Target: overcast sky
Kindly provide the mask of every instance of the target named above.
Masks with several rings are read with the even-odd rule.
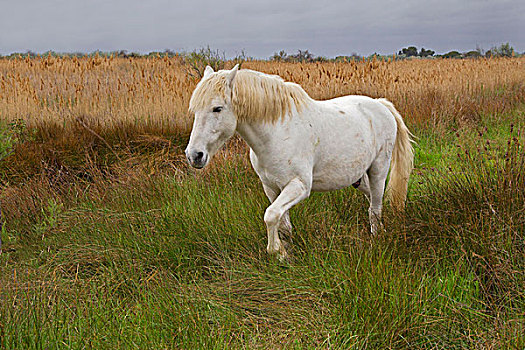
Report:
[[[248,56],[266,58],[283,49],[291,54],[299,49],[307,49],[316,55],[331,57],[356,53],[367,55],[374,53],[391,54],[408,45],[429,48],[441,53],[453,50],[466,51],[480,47],[486,50],[507,41],[519,52],[525,51],[525,0],[440,0],[436,1],[400,0],[327,1],[319,0],[288,1],[284,0],[245,1],[235,0],[196,0],[190,1],[148,0],[0,0],[0,54],[30,51],[82,52],[123,50],[142,52],[170,50],[189,51],[206,46],[223,51],[230,57],[245,51]]]

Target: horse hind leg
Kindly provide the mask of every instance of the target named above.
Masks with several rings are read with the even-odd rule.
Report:
[[[368,200],[370,201],[370,192],[369,177],[367,173],[365,172],[361,179],[359,180],[358,184],[353,184],[354,187],[363,193],[364,193]]]
[[[382,209],[382,204],[384,193],[386,180],[388,172],[390,161],[389,159],[376,159],[368,171],[369,195],[370,203],[369,212],[369,216],[371,232],[374,236],[377,234],[380,227],[382,227],[381,221]]]

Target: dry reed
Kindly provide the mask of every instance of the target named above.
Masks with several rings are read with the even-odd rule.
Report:
[[[188,75],[188,68],[180,58],[64,58],[45,57],[33,59],[0,59],[0,119],[10,122],[23,119],[28,127],[37,129],[43,139],[54,138],[78,129],[78,118],[104,137],[112,135],[121,140],[133,134],[188,132],[191,126],[191,116],[187,110],[190,96],[196,84],[196,79]],[[504,59],[375,61],[339,63],[292,63],[257,61],[246,61],[242,67],[280,75],[286,80],[298,83],[315,99],[327,99],[348,94],[363,94],[375,97],[386,97],[393,102],[410,124],[426,125],[435,127],[451,120],[461,122],[475,119],[482,113],[499,113],[525,101],[525,58],[502,58]]]

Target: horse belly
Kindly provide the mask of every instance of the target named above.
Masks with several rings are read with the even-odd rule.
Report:
[[[316,169],[313,174],[312,191],[330,191],[345,188],[357,182],[363,176],[367,169],[366,162],[363,160],[356,159],[348,163],[336,165],[338,164],[325,165],[322,169]]]
[[[343,125],[339,128],[334,128],[325,133],[331,136],[324,138],[316,150],[315,164],[313,170],[313,185],[312,190],[317,191],[327,191],[339,189],[350,186],[359,180],[369,168],[377,153],[375,141],[366,128],[355,125],[351,127]]]

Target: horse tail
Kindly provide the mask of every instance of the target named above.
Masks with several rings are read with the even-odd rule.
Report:
[[[403,121],[402,117],[391,102],[385,99],[378,99],[378,101],[388,108],[395,118],[397,126],[397,133],[392,155],[390,170],[390,176],[386,191],[386,196],[395,210],[403,210],[407,194],[408,185],[408,181],[413,168],[413,162],[414,154],[412,146],[413,141],[412,138],[413,136],[408,129]]]

